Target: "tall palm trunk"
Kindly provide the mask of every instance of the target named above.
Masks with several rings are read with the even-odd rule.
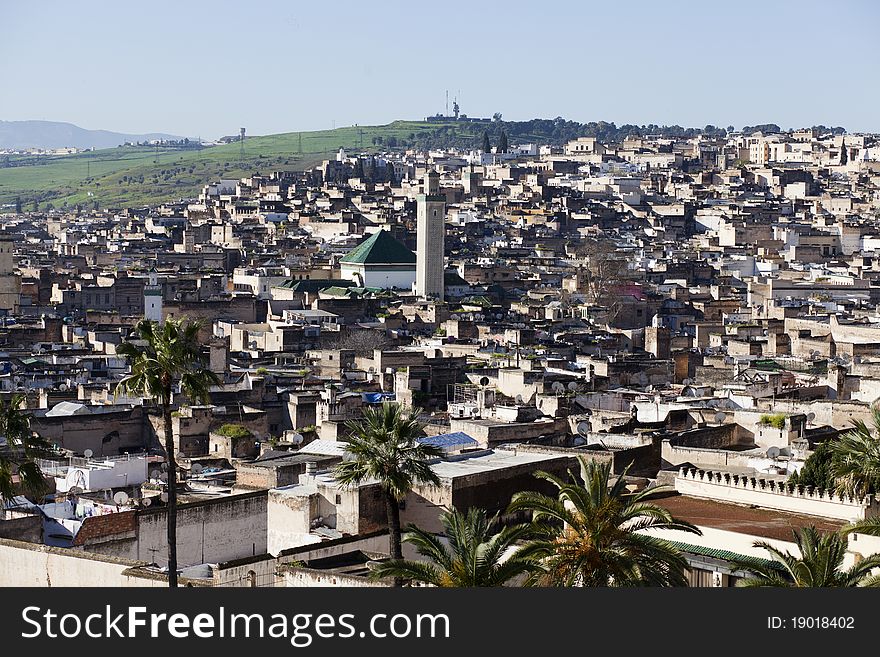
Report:
[[[391,559],[396,560],[402,559],[401,533],[401,528],[398,502],[392,493],[386,491],[385,495],[389,532],[390,551]],[[403,583],[401,578],[395,576],[394,581],[394,586],[400,587]]]
[[[165,439],[165,447],[167,463],[168,496],[167,505],[167,532],[168,554],[168,575],[169,587],[178,587],[177,563],[176,526],[177,499],[176,490],[177,472],[171,410],[169,405],[166,401],[162,405]]]

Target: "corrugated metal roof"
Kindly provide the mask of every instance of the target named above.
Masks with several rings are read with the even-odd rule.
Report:
[[[418,443],[432,445],[436,447],[448,448],[453,447],[469,447],[479,445],[477,441],[467,434],[463,432],[454,432],[450,433],[423,437],[418,439]]]

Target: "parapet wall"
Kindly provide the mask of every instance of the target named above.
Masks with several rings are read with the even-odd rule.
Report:
[[[880,516],[880,506],[872,494],[860,499],[838,495],[833,492],[790,484],[781,481],[717,471],[682,467],[675,480],[675,490],[684,495],[778,510],[852,522],[863,519]]]

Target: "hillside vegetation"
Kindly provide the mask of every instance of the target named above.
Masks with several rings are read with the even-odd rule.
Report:
[[[503,121],[500,116],[490,122],[449,122],[398,121],[382,126],[352,126],[329,130],[250,137],[245,140],[243,156],[238,142],[214,147],[178,149],[174,148],[120,147],[67,156],[47,157],[3,156],[0,160],[0,206],[15,204],[18,198],[25,210],[33,209],[35,201],[40,209],[98,205],[102,207],[130,207],[196,197],[204,184],[220,178],[237,178],[257,172],[296,171],[316,165],[342,147],[357,152],[384,150],[445,148],[480,149],[486,134],[492,147],[498,146],[503,132],[511,143],[561,144],[578,137],[595,137],[604,143],[619,142],[627,137],[654,135],[677,138],[689,138],[700,134],[721,138],[733,129],[708,125],[702,128],[649,125],[618,125],[606,122],[579,123],[561,118],[511,122]],[[775,123],[743,128],[748,133],[754,130],[780,131]],[[822,131],[844,132],[843,128],[816,127]]]

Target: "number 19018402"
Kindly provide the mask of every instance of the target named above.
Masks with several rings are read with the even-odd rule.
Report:
[[[785,618],[776,616],[772,616],[767,619],[768,629],[791,629],[795,630],[810,629],[855,629],[855,622],[854,617],[848,616],[824,617],[826,616],[796,616]]]

